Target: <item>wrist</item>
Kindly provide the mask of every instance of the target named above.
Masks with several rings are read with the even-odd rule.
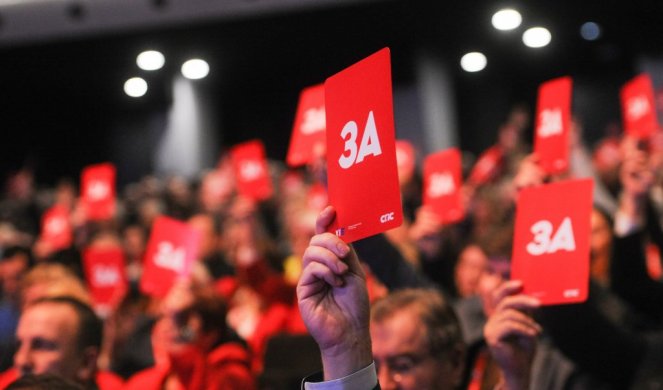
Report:
[[[373,362],[371,346],[370,336],[367,332],[365,336],[359,337],[355,337],[348,342],[321,350],[321,358],[323,367],[324,379],[326,381],[342,378],[360,370],[368,366]]]

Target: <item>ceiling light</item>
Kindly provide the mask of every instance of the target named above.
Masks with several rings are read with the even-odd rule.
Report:
[[[496,29],[501,30],[511,30],[519,27],[522,21],[522,17],[520,13],[513,9],[502,9],[494,14],[492,17],[492,24]]]
[[[462,57],[460,62],[462,69],[468,72],[477,72],[483,70],[487,64],[487,60],[485,55],[479,52],[471,52],[466,54]]]
[[[192,59],[187,61],[182,65],[181,70],[183,76],[189,79],[195,80],[205,78],[208,74],[210,69],[208,63],[201,59]]]
[[[147,92],[148,88],[147,82],[143,79],[139,77],[135,77],[126,81],[124,85],[124,90],[127,95],[131,97],[135,97],[135,98],[144,96]]]
[[[546,28],[542,27],[534,27],[525,31],[522,37],[523,43],[527,46],[533,48],[538,48],[546,46],[550,43],[551,39],[551,33]]]
[[[160,69],[164,66],[165,62],[165,58],[163,54],[158,51],[152,50],[148,50],[150,51],[145,51],[139,54],[136,59],[136,62],[139,68],[147,71],[151,71]]]
[[[586,22],[581,26],[580,33],[583,39],[590,41],[596,40],[600,37],[601,33],[601,28],[597,23],[593,22]]]

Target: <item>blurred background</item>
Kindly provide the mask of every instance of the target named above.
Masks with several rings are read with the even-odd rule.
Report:
[[[574,78],[574,113],[583,125],[585,142],[589,145],[605,135],[620,131],[619,87],[639,72],[650,72],[657,90],[657,101],[663,101],[662,25],[663,1],[567,1],[311,0],[0,0],[0,173],[3,178],[24,166],[33,169],[37,182],[52,185],[61,177],[77,178],[83,166],[108,160],[117,166],[120,187],[150,173],[195,176],[201,169],[214,166],[224,149],[243,141],[258,137],[266,143],[268,158],[284,161],[300,92],[385,46],[391,48],[397,138],[409,138],[422,156],[453,144],[475,155],[494,143],[498,128],[516,106],[532,115],[539,83],[565,74]],[[137,56],[148,49],[163,54],[162,68],[143,71],[137,64]],[[182,66],[189,59],[203,59],[209,68],[189,79],[182,75]],[[545,27],[551,36],[547,45],[545,32],[527,47],[522,36],[531,27]],[[494,14],[505,7],[519,11],[519,18],[495,21]],[[478,59],[462,68],[461,58],[470,51],[483,53]],[[145,81],[125,91],[126,81],[135,77]]]

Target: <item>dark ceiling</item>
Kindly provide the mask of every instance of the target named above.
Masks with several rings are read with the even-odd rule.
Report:
[[[165,110],[169,103],[170,81],[184,59],[193,55],[204,56],[212,66],[210,76],[199,83],[213,95],[222,113],[224,146],[258,136],[266,140],[270,157],[283,160],[299,92],[303,87],[324,81],[326,77],[384,46],[391,46],[395,85],[413,83],[414,58],[422,51],[432,51],[447,61],[454,81],[461,127],[471,129],[486,125],[477,118],[477,104],[494,101],[497,111],[521,101],[532,103],[538,82],[569,73],[581,83],[609,85],[609,92],[634,75],[637,60],[642,56],[658,57],[662,54],[663,2],[626,1],[484,1],[396,0],[392,1],[330,2],[324,7],[289,7],[278,12],[245,14],[216,20],[173,23],[145,28],[118,29],[75,36],[43,38],[37,41],[9,43],[0,49],[0,128],[2,133],[0,173],[4,174],[28,163],[45,183],[62,176],[75,176],[83,165],[111,158],[107,147],[116,124]],[[154,74],[143,74],[151,85],[151,92],[141,100],[132,99],[123,94],[122,83],[136,74],[135,55],[146,48],[157,48],[167,56],[166,68]],[[517,7],[524,16],[524,25],[516,32],[496,32],[489,23],[492,13],[503,6]],[[550,47],[534,50],[524,47],[519,39],[524,26],[546,25],[554,35]],[[457,63],[462,53],[476,50],[484,51],[489,61],[486,71],[476,74],[463,73]],[[604,27],[602,37],[594,43],[582,40],[578,32],[581,24],[591,19]],[[467,137],[460,136],[465,147],[473,148]],[[244,0],[258,4],[267,0]]]

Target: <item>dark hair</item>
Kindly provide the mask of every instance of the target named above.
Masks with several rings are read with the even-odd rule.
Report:
[[[83,386],[77,383],[52,374],[43,374],[37,375],[30,374],[20,377],[9,385],[5,390],[84,390]]]
[[[450,304],[437,289],[405,289],[396,291],[376,301],[373,305],[371,313],[371,321],[380,322],[401,311],[409,310],[415,314],[420,322],[424,324],[426,331],[427,343],[430,347],[430,354],[439,357],[450,351],[456,346],[463,346],[462,333],[458,319]]]
[[[21,246],[12,246],[5,248],[0,257],[0,263],[8,259],[17,255],[24,255],[27,261],[28,268],[33,264],[32,254],[29,248]]]
[[[78,319],[78,347],[81,351],[90,346],[99,349],[101,348],[103,333],[103,326],[102,322],[97,316],[90,306],[72,297],[60,296],[50,297],[41,298],[33,302],[29,307],[44,303],[51,303],[68,305],[76,312]]]

